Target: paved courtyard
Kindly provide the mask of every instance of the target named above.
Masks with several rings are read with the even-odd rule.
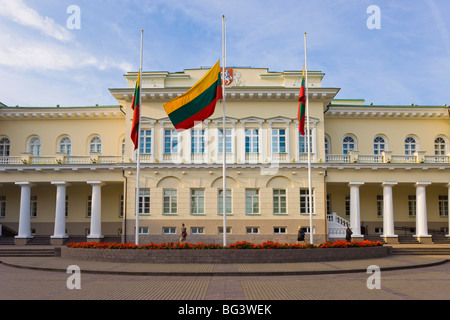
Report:
[[[80,273],[80,289],[68,289],[67,281],[72,274],[61,272],[23,269],[0,264],[0,299],[5,300],[181,300],[186,301],[211,300],[417,300],[450,300],[450,261],[446,263],[428,267],[380,272],[380,289],[368,289],[367,282],[371,274],[362,272],[337,274],[270,276],[195,276],[147,276],[100,274]]]

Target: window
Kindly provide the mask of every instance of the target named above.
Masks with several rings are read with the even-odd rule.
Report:
[[[246,129],[245,132],[245,153],[258,153],[259,151],[259,130],[257,129]]]
[[[10,154],[10,140],[6,137],[1,137],[0,140],[0,156],[9,156]]]
[[[152,130],[148,129],[144,129],[140,131],[140,145],[139,143],[140,149],[140,154],[151,154],[152,133]]]
[[[246,227],[246,234],[259,234],[259,227]]]
[[[124,156],[125,154],[126,149],[125,145],[126,147],[125,142],[125,138],[123,138],[121,142],[121,155]]]
[[[447,151],[447,145],[445,139],[441,137],[439,137],[435,139],[434,142],[435,155],[446,155]]]
[[[386,143],[384,138],[380,136],[378,136],[374,138],[373,145],[373,149],[374,155],[380,155],[381,153],[382,152],[386,150]]]
[[[120,195],[119,206],[119,218],[123,218],[124,212],[124,195]]]
[[[164,131],[164,153],[167,154],[171,154],[178,153],[178,133],[176,130],[172,129],[171,130],[167,129],[165,130]]]
[[[449,200],[447,195],[440,195],[438,196],[439,206],[439,216],[442,217],[448,217],[449,215]]]
[[[376,199],[377,217],[380,218],[384,217],[383,216],[383,195],[378,195],[377,194]]]
[[[147,227],[139,227],[139,234],[149,234],[149,228]]]
[[[223,226],[219,226],[218,229],[218,234],[223,234]],[[229,226],[227,226],[226,230],[228,231],[225,233],[230,234],[231,234],[231,227]]]
[[[304,137],[300,132],[299,135],[299,153],[308,153],[308,152],[307,138],[306,133]],[[313,153],[313,143],[312,134],[312,130],[310,130],[309,133],[309,147],[310,153]]]
[[[408,195],[408,205],[409,217],[415,217],[416,215],[416,195]]]
[[[200,189],[192,189],[191,192],[191,214],[203,214],[205,213],[204,208],[204,190]]]
[[[163,214],[177,214],[177,190],[175,189],[165,189],[163,192]]]
[[[300,189],[300,214],[309,214],[310,210],[309,209],[309,189]],[[312,212],[314,215],[314,191],[312,191]]]
[[[284,189],[274,189],[273,192],[273,213],[276,214],[285,214],[287,213],[286,200],[286,190]]]
[[[41,154],[41,141],[39,137],[31,137],[28,144],[28,152],[32,153],[35,156],[40,156]]]
[[[350,214],[350,195],[346,195],[345,198],[345,212],[346,216],[349,216]]]
[[[92,209],[92,196],[89,195],[87,198],[87,206],[86,217],[89,218],[91,217]]]
[[[162,227],[162,234],[167,235],[171,235],[176,234],[176,227]]]
[[[193,235],[200,234],[204,234],[204,227],[191,227],[190,229],[190,233]]]
[[[331,214],[332,213],[331,208],[331,194],[327,194],[326,203],[326,210],[327,214]]]
[[[98,136],[94,136],[90,141],[90,153],[101,153],[102,151],[102,141],[100,137]]]
[[[37,217],[37,196],[31,196],[30,199],[30,217],[34,217],[33,218]]]
[[[68,215],[68,202],[69,204],[68,200],[68,196],[66,194],[65,199],[65,216],[67,219]]]
[[[405,140],[405,146],[404,144],[405,150],[405,155],[413,155],[417,150],[417,143],[415,138],[413,137],[407,137]]]
[[[347,154],[352,150],[356,150],[356,145],[355,140],[353,137],[349,136],[345,136],[343,139],[342,150],[343,150],[343,154]]]
[[[139,211],[138,209],[139,214],[150,214],[150,189],[139,189]]]
[[[273,233],[276,234],[286,234],[286,227],[274,227],[273,229]]]
[[[259,214],[259,190],[257,189],[248,189],[244,192],[246,192],[246,214]]]
[[[196,129],[192,130],[191,137],[191,153],[196,154],[200,154],[204,153],[205,146],[204,137],[204,130],[200,130]]]
[[[70,156],[71,154],[71,139],[68,137],[63,137],[60,141],[59,148],[59,152],[65,153]]]
[[[325,146],[325,155],[326,155],[330,154],[331,150],[330,149],[330,140],[328,136],[325,136],[324,140]]]
[[[230,129],[226,129],[225,143],[226,147],[225,152],[227,153],[231,153],[232,151],[232,130]],[[223,131],[224,130],[220,129],[218,131],[218,153],[223,153]]]
[[[286,153],[287,151],[286,134],[286,130],[284,129],[272,129],[272,152],[275,153]]]
[[[0,218],[4,218],[6,215],[6,196],[0,196]]]
[[[231,206],[232,204],[231,191],[231,189],[227,189],[226,192],[226,212],[227,214],[231,214],[232,210]],[[223,214],[223,189],[219,189],[218,192],[218,212],[219,214]]]

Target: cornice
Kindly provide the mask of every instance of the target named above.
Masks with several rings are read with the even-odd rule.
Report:
[[[121,111],[120,107],[94,107],[72,108],[20,108],[11,107],[0,109],[0,120],[62,120],[60,119],[77,120],[102,119],[121,119],[125,117],[124,113]]]
[[[445,107],[429,107],[409,106],[411,107],[403,106],[334,106],[330,105],[325,114],[325,118],[353,118],[396,119],[442,119],[449,118],[449,115]]]

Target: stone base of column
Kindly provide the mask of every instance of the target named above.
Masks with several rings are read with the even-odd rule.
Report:
[[[87,236],[87,240],[90,242],[101,242],[103,239],[103,235],[97,236],[93,235],[95,236],[89,236],[91,235]]]
[[[14,240],[14,244],[17,245],[22,246],[27,245],[27,243],[34,237],[30,236],[32,237],[15,237]]]
[[[432,238],[433,237],[429,235],[423,236],[419,236],[415,235],[412,237],[416,238],[417,241],[422,244],[431,244],[433,243]]]
[[[397,244],[399,243],[398,238],[398,236],[397,235],[391,236],[386,236],[382,235],[380,236],[383,241],[388,244]]]
[[[68,237],[51,236],[50,239],[50,244],[56,246],[61,246]]]
[[[359,242],[364,241],[364,236],[362,235],[358,235],[350,237],[352,238],[352,241],[357,241]]]

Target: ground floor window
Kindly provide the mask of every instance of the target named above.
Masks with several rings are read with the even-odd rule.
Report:
[[[0,196],[0,217],[3,218],[6,216],[6,196]]]
[[[273,229],[273,233],[276,234],[286,234],[287,232],[286,227],[274,227]]]
[[[163,227],[162,229],[162,233],[165,234],[170,234],[168,235],[176,234],[176,227]]]
[[[139,211],[138,209],[139,214],[150,214],[150,189],[140,189],[139,192]]]
[[[273,192],[273,213],[276,214],[286,214],[287,212],[287,205],[286,190],[284,189],[274,189]]]
[[[439,216],[442,217],[448,217],[449,215],[449,200],[447,195],[440,195],[438,196],[439,206]]]
[[[414,195],[408,195],[408,207],[409,217],[415,217],[416,215],[416,196]]]

